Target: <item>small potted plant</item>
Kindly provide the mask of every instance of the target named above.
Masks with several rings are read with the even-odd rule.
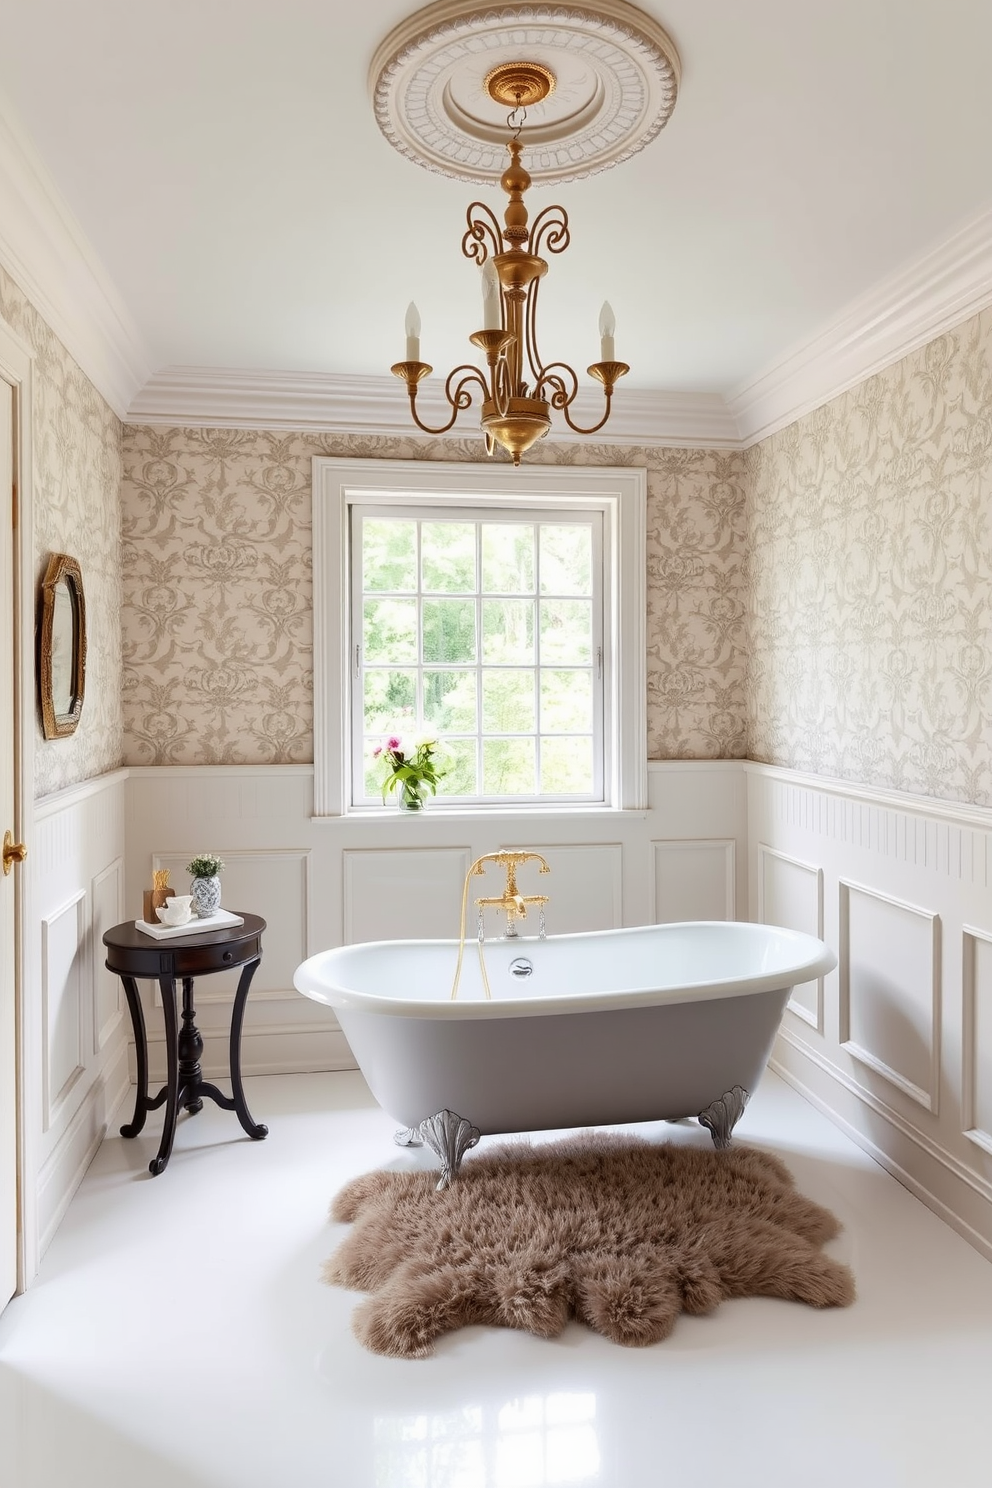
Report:
[[[219,875],[226,865],[215,853],[200,853],[191,859],[185,868],[191,877],[191,891],[195,913],[201,918],[207,918],[216,912],[220,906],[221,890]]]
[[[373,757],[381,760],[387,765],[387,773],[382,786],[383,802],[388,792],[395,792],[398,808],[409,811],[421,811],[426,804],[428,791],[436,796],[438,780],[444,772],[438,771],[433,758],[438,745],[436,738],[422,734],[407,742],[397,734],[393,734],[373,751]]]

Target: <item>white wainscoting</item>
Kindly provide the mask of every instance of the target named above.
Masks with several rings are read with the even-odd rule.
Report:
[[[31,858],[25,1044],[38,1052],[25,1073],[26,1173],[35,1193],[35,1257],[51,1235],[126,1088],[128,1024],[116,978],[106,972],[100,935],[108,925],[137,916],[154,866],[169,866],[178,887],[186,887],[185,864],[196,851],[217,851],[225,860],[224,903],[265,916],[264,955],[249,998],[244,1041],[246,1073],[352,1068],[352,1057],[332,1013],[296,994],[291,980],[298,961],[322,948],[368,938],[456,936],[464,871],[475,856],[501,848],[528,848],[548,858],[551,878],[521,869],[521,891],[549,893],[549,933],[678,919],[755,918],[822,935],[840,954],[837,972],[794,991],[775,1051],[773,1066],[976,1246],[992,1257],[992,811],[868,790],[748,762],[679,762],[650,764],[648,810],[630,813],[373,815],[314,820],[311,767],[163,767],[123,771],[37,803]],[[223,1079],[233,978],[221,973],[196,985],[207,1073]],[[145,988],[154,1080],[164,1075],[160,1007]]]
[[[23,1106],[26,1127],[25,1166],[31,1199],[26,1205],[26,1269],[30,1277],[129,1087],[127,1040],[118,978],[106,971],[102,933],[124,919],[124,849],[127,772],[120,770],[36,801],[27,866],[30,870],[26,932]]]
[[[537,864],[523,864],[518,881],[523,894],[548,893],[548,933],[612,928],[675,918],[732,918],[746,913],[745,792],[739,762],[678,762],[649,765],[649,808],[626,812],[449,813],[429,808],[421,817],[393,810],[334,818],[313,818],[313,771],[309,766],[145,767],[130,770],[127,839],[127,914],[140,915],[142,893],[155,867],[169,867],[174,887],[186,889],[185,863],[198,851],[216,852],[224,859],[223,902],[227,907],[261,914],[266,919],[262,961],[248,1000],[243,1045],[244,1073],[334,1070],[355,1065],[332,1012],[294,992],[293,971],[306,956],[336,945],[374,939],[457,937],[464,876],[475,857],[504,848],[540,852],[551,868],[550,877],[539,875]],[[235,977],[218,973],[196,985],[197,1022],[204,1039],[203,1069],[213,1078],[227,1073],[227,1030]],[[165,1075],[161,1016],[153,990],[144,988],[153,1079]],[[474,880],[470,898],[501,889],[500,876],[490,868],[485,878]],[[475,935],[475,902],[470,905],[468,934]],[[536,915],[523,929],[537,930]]]
[[[731,920],[736,918],[737,881],[736,862],[736,843],[733,839],[691,840],[655,841],[653,858],[654,882],[654,919],[659,923],[673,923],[688,920]]]
[[[818,986],[797,989],[787,1010],[772,1065],[977,1247],[992,1258],[992,810],[884,792],[748,762],[743,768],[747,783],[751,917],[822,935],[838,952],[839,967]]]
[[[760,843],[757,851],[756,919],[822,938],[824,923],[824,877],[822,869]],[[824,981],[823,977],[795,986],[788,1005],[793,1013],[822,1034],[823,1028],[823,995]]]

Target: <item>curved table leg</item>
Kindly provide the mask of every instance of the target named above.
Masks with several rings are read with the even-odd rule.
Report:
[[[240,1063],[241,1036],[247,998],[251,982],[259,963],[257,959],[245,964],[240,977],[232,1011],[230,1035],[230,1076],[232,1085],[234,1108],[242,1126],[249,1136],[256,1140],[264,1139],[268,1134],[267,1126],[255,1122],[248,1109],[242,1083]]]
[[[136,1054],[136,1092],[134,1113],[131,1121],[121,1126],[120,1133],[124,1138],[134,1138],[140,1133],[144,1126],[149,1105],[148,1098],[148,1064],[146,1031],[139,991],[135,980],[132,976],[122,975],[121,980],[125,991],[133,1029]]]
[[[162,976],[159,981],[163,1002],[167,1059],[166,1109],[164,1126],[158,1154],[149,1165],[149,1170],[154,1177],[162,1173],[170,1158],[174,1139],[178,1110],[179,1080],[178,1023],[175,979]]]

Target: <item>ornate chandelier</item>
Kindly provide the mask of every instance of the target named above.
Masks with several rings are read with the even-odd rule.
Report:
[[[391,371],[407,385],[413,422],[424,432],[440,435],[452,427],[458,416],[481,392],[481,423],[489,456],[499,444],[518,466],[523,453],[550,430],[552,408],[562,413],[569,428],[580,434],[594,434],[608,421],[615,384],[630,368],[615,358],[613,311],[605,302],[600,315],[601,359],[588,367],[588,374],[602,385],[606,406],[599,421],[587,427],[576,424],[571,411],[580,387],[575,370],[565,362],[544,363],[538,345],[537,322],[538,290],[549,264],[541,252],[560,254],[570,245],[568,214],[558,204],[543,209],[530,226],[524,196],[532,180],[522,162],[520,136],[528,106],[544,101],[556,86],[552,70],[535,62],[507,62],[493,69],[484,80],[488,97],[509,109],[508,126],[514,132],[506,145],[511,159],[499,182],[509,198],[502,226],[489,206],[476,200],[469,205],[461,252],[482,269],[483,326],[468,339],[486,355],[486,372],[471,364],[458,365],[447,376],[444,393],[452,414],[437,428],[424,423],[417,410],[418,384],[434,369],[420,358],[420,316],[411,302],[406,320],[406,359],[393,365]]]

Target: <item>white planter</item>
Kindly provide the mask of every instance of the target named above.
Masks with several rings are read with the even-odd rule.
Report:
[[[221,888],[219,876],[200,878],[194,878],[191,883],[191,891],[194,909],[198,917],[205,918],[211,915],[220,907],[221,899]]]

